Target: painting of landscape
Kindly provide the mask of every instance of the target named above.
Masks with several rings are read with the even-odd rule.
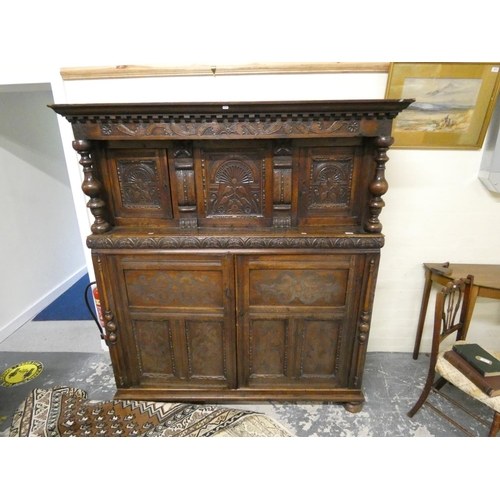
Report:
[[[395,121],[395,130],[401,132],[438,132],[465,133],[470,125],[481,89],[482,79],[478,78],[405,78],[402,93],[402,98],[414,98],[415,102],[410,105],[408,109],[401,113]]]

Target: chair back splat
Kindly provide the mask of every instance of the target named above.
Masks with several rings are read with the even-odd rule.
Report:
[[[446,285],[436,296],[435,329],[439,330],[434,332],[432,349],[439,352],[439,345],[452,333],[457,332],[456,340],[465,340],[464,329],[465,321],[469,306],[470,291],[473,283],[473,277],[468,275],[467,279],[456,279]]]
[[[431,348],[429,369],[425,385],[419,399],[407,414],[411,419],[423,405],[435,411],[466,434],[472,436],[470,432],[448,415],[427,400],[430,393],[442,396],[448,401],[465,412],[478,421],[487,426],[490,426],[473,411],[440,390],[449,383],[468,395],[493,409],[493,422],[490,427],[489,436],[495,436],[500,429],[500,396],[489,397],[483,392],[466,376],[444,358],[444,351],[453,349],[452,347],[442,350],[441,343],[452,334],[456,335],[455,342],[465,343],[467,334],[464,329],[469,310],[470,296],[474,278],[470,275],[465,278],[452,280],[436,294],[434,324]]]

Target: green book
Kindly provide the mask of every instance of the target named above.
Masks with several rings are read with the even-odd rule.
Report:
[[[500,375],[500,360],[493,356],[477,344],[458,344],[453,346],[453,350],[459,354],[463,358],[480,373],[485,377],[497,376]]]

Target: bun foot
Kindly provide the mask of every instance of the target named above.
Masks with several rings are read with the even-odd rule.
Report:
[[[361,411],[363,406],[363,402],[358,402],[352,403],[354,402],[347,402],[349,403],[344,403],[344,408],[351,413],[357,413]]]

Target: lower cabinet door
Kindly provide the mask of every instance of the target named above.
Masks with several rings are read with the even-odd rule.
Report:
[[[239,386],[255,389],[327,389],[348,387],[358,316],[355,311],[359,304],[356,295],[356,280],[361,280],[364,257],[355,255],[309,255],[298,256],[239,256],[237,274],[241,289],[239,297],[238,369],[239,375]]]
[[[236,387],[237,382],[235,350],[235,306],[233,297],[234,277],[234,266],[232,257],[224,256],[137,255],[113,257],[113,294],[119,326],[116,345],[110,347],[117,349],[117,369],[122,372],[116,380],[122,380],[125,387],[177,389],[231,389]]]

